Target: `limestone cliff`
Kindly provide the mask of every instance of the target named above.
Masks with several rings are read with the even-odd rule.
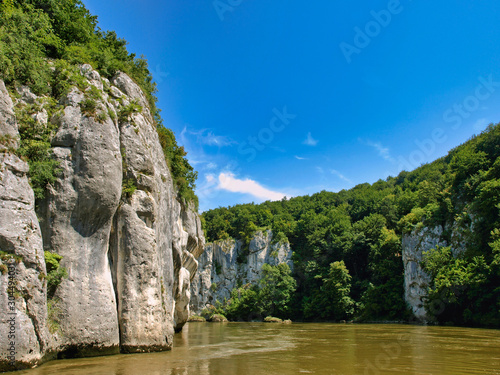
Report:
[[[43,277],[46,272],[41,231],[35,211],[35,199],[33,191],[28,182],[28,164],[10,151],[18,147],[17,134],[17,125],[14,114],[13,103],[2,81],[0,81],[0,136],[2,140],[0,144],[0,306],[0,334],[2,346],[0,350],[0,371],[13,368],[26,368],[37,364],[43,355],[50,351],[49,344],[50,340],[47,322],[46,288]],[[16,366],[11,366],[11,362],[15,362]]]
[[[414,315],[417,320],[423,322],[427,322],[432,321],[434,317],[427,312],[424,306],[425,298],[427,297],[430,279],[429,275],[424,271],[421,264],[424,253],[439,246],[445,247],[450,246],[453,253],[456,254],[465,251],[468,245],[466,240],[468,232],[472,231],[474,224],[471,226],[463,226],[456,222],[445,226],[439,225],[432,227],[418,226],[410,233],[403,234],[402,241],[402,253],[404,268],[404,279],[405,299]],[[471,222],[474,223],[473,216],[471,216]]]
[[[159,351],[171,349],[174,330],[180,330],[189,315],[189,286],[196,273],[197,260],[204,248],[204,238],[200,220],[192,205],[179,199],[161,147],[146,97],[139,87],[125,74],[119,73],[110,81],[101,77],[88,64],[80,67],[80,73],[85,79],[86,89],[74,87],[58,103],[59,110],[49,118],[43,104],[46,98],[38,98],[26,88],[20,89],[17,104],[35,103],[41,108],[32,116],[40,126],[53,126],[57,129],[52,140],[52,149],[60,171],[56,182],[49,186],[45,199],[41,201],[35,216],[34,195],[27,178],[28,165],[15,155],[18,135],[13,101],[0,81],[0,135],[3,141],[0,152],[0,245],[2,253],[0,267],[4,270],[15,260],[14,295],[16,324],[15,367],[11,366],[3,346],[0,352],[0,370],[34,366],[57,352],[59,357],[97,355],[121,352]],[[45,275],[44,249],[62,256],[61,266],[68,271],[50,301],[52,334],[47,327],[47,293]],[[0,336],[7,337],[9,327],[8,294],[9,268],[0,275],[1,285]],[[88,110],[89,96],[93,101],[92,111]]]
[[[260,279],[262,266],[266,263],[272,265],[287,263],[293,271],[292,251],[288,242],[284,243],[273,243],[273,232],[269,230],[262,232],[256,232],[251,240],[247,251],[242,242],[229,239],[207,244],[204,252],[198,259],[198,272],[191,285],[191,310],[192,314],[198,314],[208,305],[213,305],[217,301],[224,302],[224,298],[229,299],[232,290],[240,285],[257,283]]]

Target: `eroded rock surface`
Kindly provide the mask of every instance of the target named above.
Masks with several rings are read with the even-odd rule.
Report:
[[[125,74],[119,73],[110,81],[102,78],[87,64],[79,69],[88,82],[85,91],[73,88],[61,99],[56,113],[45,110],[43,100],[24,87],[19,89],[18,104],[43,107],[31,116],[41,126],[55,126],[56,131],[52,141],[52,152],[60,170],[56,182],[48,187],[45,199],[40,201],[37,210],[40,222],[35,214],[34,195],[27,178],[28,164],[13,154],[19,143],[13,103],[4,85],[0,81],[0,208],[2,220],[0,224],[0,245],[2,252],[2,270],[11,256],[16,258],[17,321],[20,337],[17,346],[16,368],[36,365],[53,353],[61,357],[88,356],[124,352],[163,351],[171,348],[174,330],[180,330],[189,316],[190,285],[198,266],[196,259],[203,251],[204,239],[200,219],[193,206],[179,199],[159,139],[147,99],[137,84]],[[52,326],[57,327],[49,334],[45,274],[44,249],[62,256],[61,265],[68,272],[50,299]],[[0,274],[2,307],[7,305],[8,272]],[[4,309],[0,314],[1,319],[0,333],[4,338],[8,324]],[[1,351],[1,366],[5,366],[7,355]]]
[[[256,232],[248,247],[248,251],[244,250],[242,242],[230,239],[207,244],[204,252],[198,259],[198,272],[191,286],[191,309],[193,314],[198,314],[208,305],[213,305],[216,301],[223,302],[225,298],[229,299],[231,291],[239,285],[258,283],[262,276],[262,266],[266,263],[272,265],[287,263],[293,271],[292,251],[288,243],[273,243],[273,232],[269,230],[262,232]]]
[[[13,110],[13,103],[2,81],[0,81],[0,150],[0,335],[0,372],[31,367],[41,362],[44,356],[50,354],[50,338],[47,325],[46,289],[44,279],[46,273],[41,232],[35,212],[35,200],[33,191],[28,182],[27,174],[29,170],[28,164],[13,153],[12,148],[17,148],[19,136]]]

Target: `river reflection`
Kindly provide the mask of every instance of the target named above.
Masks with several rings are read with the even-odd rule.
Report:
[[[132,375],[141,374],[164,375],[189,375],[236,374],[240,375],[281,374],[422,374],[448,375],[469,374],[500,374],[500,331],[462,328],[395,325],[307,324],[281,325],[258,323],[189,323],[175,338],[172,352],[131,355],[123,355],[51,362],[39,368],[15,373],[30,375]]]

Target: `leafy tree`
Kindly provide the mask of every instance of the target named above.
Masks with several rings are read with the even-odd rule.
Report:
[[[325,191],[316,194],[257,205],[251,204],[220,208],[204,212],[208,240],[230,237],[247,240],[252,237],[251,229],[271,228],[275,237],[286,238],[294,252],[294,276],[298,285],[289,306],[294,319],[328,320],[351,316],[355,305],[354,317],[363,320],[407,320],[408,312],[404,299],[404,284],[401,242],[402,236],[438,226],[444,228],[441,240],[464,248],[464,252],[439,249],[428,257],[424,265],[432,278],[428,306],[434,310],[438,302],[446,301],[444,310],[438,314],[438,321],[469,325],[499,327],[500,297],[499,255],[500,201],[500,125],[490,125],[487,130],[454,149],[446,156],[412,171],[403,171],[397,176],[334,193]],[[337,264],[337,278],[344,281],[342,298],[332,293],[335,303],[331,304],[325,296],[333,292],[332,264]],[[342,261],[348,276],[338,270]]]
[[[305,309],[305,314],[306,318],[319,318],[327,320],[338,320],[350,318],[354,312],[354,302],[350,297],[351,282],[352,278],[343,261],[331,263],[328,275],[322,280],[323,284],[319,291],[315,292],[310,302],[306,302]]]
[[[290,267],[286,263],[282,263],[274,267],[265,263],[262,268],[263,276],[259,283],[260,285],[259,300],[262,306],[262,310],[265,315],[270,315],[282,318],[287,318],[290,310],[290,305],[289,305],[296,288],[296,281],[291,275]]]
[[[75,67],[79,64],[89,64],[104,77],[111,78],[119,71],[125,72],[140,86],[147,98],[156,123],[160,140],[180,198],[184,202],[193,201],[197,208],[197,198],[194,193],[197,174],[187,160],[184,148],[177,145],[172,131],[163,127],[156,96],[157,88],[149,71],[146,59],[129,53],[126,48],[127,42],[117,36],[113,30],[105,32],[99,29],[96,16],[91,15],[80,0],[11,0],[0,3],[0,77],[14,92],[17,85],[27,85],[37,95],[51,95],[58,100],[74,86],[85,89],[86,83]],[[28,127],[33,125],[32,121],[19,122],[23,128],[21,136],[23,142],[21,155],[26,157],[30,165],[30,176],[37,198],[42,198],[47,184],[52,183],[55,179],[57,165],[50,161],[50,147],[51,135],[41,140],[37,136],[30,138],[32,132]],[[95,113],[95,101],[87,97],[82,104],[82,111],[99,119],[107,118],[107,113]],[[31,158],[32,153],[38,149],[36,158]]]

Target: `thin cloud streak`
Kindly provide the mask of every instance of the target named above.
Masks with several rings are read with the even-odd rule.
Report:
[[[365,140],[359,139],[359,142],[363,144],[373,148],[378,152],[379,156],[388,161],[395,164],[396,160],[390,155],[390,151],[389,148],[385,147],[379,142],[374,142],[370,140]]]
[[[338,171],[333,169],[329,171],[334,175],[347,182],[351,184],[354,183],[350,179],[346,177]]]

